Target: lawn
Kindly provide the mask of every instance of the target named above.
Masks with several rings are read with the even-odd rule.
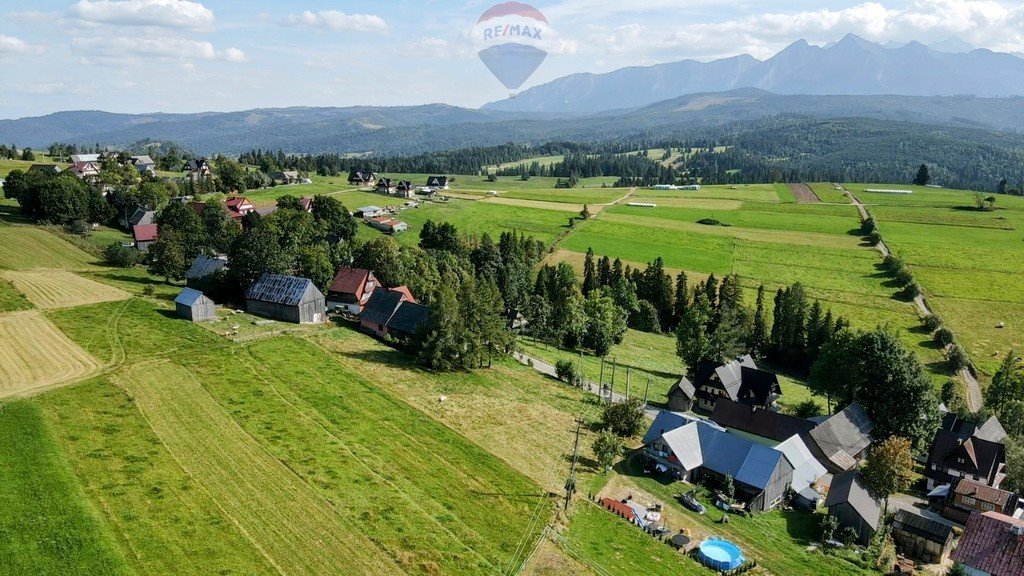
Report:
[[[37,403],[22,401],[0,405],[0,490],[0,562],[3,574],[10,576],[36,576],[78,574],[126,575],[131,574],[108,526],[78,485],[73,471]]]

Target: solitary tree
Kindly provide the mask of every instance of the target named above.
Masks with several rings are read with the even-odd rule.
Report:
[[[913,477],[913,458],[911,452],[911,441],[905,438],[894,436],[877,443],[871,450],[862,469],[865,481],[876,496],[885,499],[885,512],[887,515],[889,497],[910,487]]]
[[[644,415],[642,401],[638,398],[634,397],[624,402],[608,404],[605,408],[602,415],[602,422],[603,428],[607,429],[622,437],[631,437],[636,435],[641,431]]]
[[[592,448],[599,465],[604,473],[608,471],[614,463],[615,459],[623,452],[623,439],[610,430],[602,430],[595,439]]]
[[[914,184],[918,186],[924,186],[928,185],[931,179],[930,175],[929,170],[926,164],[922,164],[919,168],[916,176],[913,181]]]

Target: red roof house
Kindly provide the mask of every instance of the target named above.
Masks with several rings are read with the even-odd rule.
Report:
[[[256,209],[254,205],[244,197],[231,197],[226,199],[225,204],[229,214],[232,218],[239,219]]]
[[[353,314],[360,314],[376,288],[382,286],[370,270],[363,269],[340,267],[337,272],[328,290],[327,297],[327,305],[329,309],[342,309]]]
[[[974,513],[970,516],[958,545],[950,558],[975,571],[996,576],[1018,576],[1024,573],[1024,521],[996,512]]]
[[[393,288],[389,291],[401,293],[403,297],[402,300],[405,302],[417,303],[417,301],[407,286],[404,285]]]
[[[158,226],[155,224],[139,224],[132,227],[133,238],[135,241],[136,248],[140,251],[144,252],[148,251],[149,246],[158,239]]]

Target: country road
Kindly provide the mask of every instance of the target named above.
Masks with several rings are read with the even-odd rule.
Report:
[[[967,385],[967,400],[968,408],[974,413],[983,407],[984,402],[980,384],[969,368],[965,368],[959,374]],[[865,206],[857,197],[844,187],[837,185],[858,209],[862,223],[866,221],[870,216]],[[914,303],[920,315],[924,317],[933,313],[924,296],[919,296],[914,299]],[[888,257],[891,253],[884,240],[875,245],[883,258]]]

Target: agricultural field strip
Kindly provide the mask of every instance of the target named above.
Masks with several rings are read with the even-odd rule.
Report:
[[[6,271],[1,274],[9,281],[31,302],[39,309],[65,308],[111,301],[124,300],[132,297],[129,293],[114,287],[91,280],[65,270],[34,270],[30,271]]]
[[[44,230],[29,226],[0,224],[0,269],[13,270],[31,270],[41,268],[49,269],[94,270],[96,258]]]
[[[364,471],[376,478],[378,482],[388,486],[403,499],[405,505],[421,513],[423,517],[433,519],[432,523],[437,529],[451,537],[452,541],[463,545],[465,550],[489,565],[489,560],[463,541],[463,535],[456,534],[442,523],[436,520],[436,515],[445,512],[442,507],[429,512],[423,506],[424,501],[417,501],[394,482],[370,465],[357,453],[322,420],[323,414],[319,419],[303,409],[299,404],[304,403],[302,399],[290,394],[291,399],[285,396],[280,386],[276,385],[268,378],[253,368],[253,363],[247,363],[250,373],[270,388],[278,398],[303,418],[316,426],[320,431],[336,441]],[[449,473],[454,473],[468,484],[473,479],[458,465],[444,458],[444,456],[428,449],[412,435],[405,432],[401,426],[388,427],[390,431],[401,436],[410,445],[419,446],[421,453],[430,453],[433,459],[444,463]],[[462,525],[467,532],[473,532],[470,527]],[[250,356],[253,362],[259,362],[256,358]],[[327,350],[320,348],[326,354],[330,354]]]
[[[38,311],[25,311],[0,315],[0,372],[0,398],[23,395],[39,391],[83,377],[98,370],[101,364],[61,332]]]
[[[221,408],[189,371],[168,362],[133,365],[118,378],[142,411],[153,430],[185,471],[199,480],[221,509],[281,572],[304,574],[347,573],[355,564],[365,571],[384,574],[399,574],[404,572],[381,552],[374,543],[343,523],[329,502],[318,495],[291,470],[271,455]],[[173,379],[160,378],[173,373]]]

